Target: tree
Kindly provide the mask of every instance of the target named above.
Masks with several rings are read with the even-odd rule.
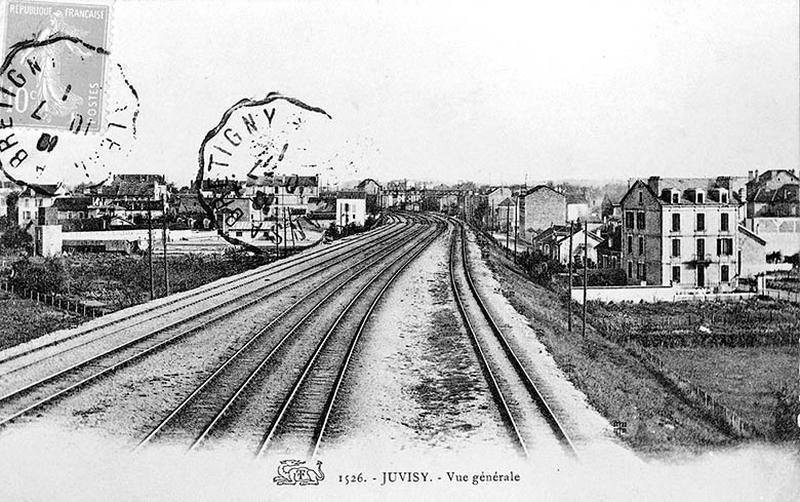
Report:
[[[33,244],[33,238],[26,230],[16,225],[12,225],[0,237],[0,246],[4,249],[20,251],[32,252]]]
[[[18,221],[18,206],[19,192],[12,192],[7,195],[6,199],[7,213],[7,217],[10,222],[14,222]]]

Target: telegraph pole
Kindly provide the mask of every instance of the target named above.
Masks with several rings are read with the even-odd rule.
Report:
[[[508,255],[510,247],[509,244],[509,220],[510,212],[509,207],[507,204],[506,207],[506,256]]]
[[[517,246],[518,236],[519,214],[519,209],[518,205],[519,199],[519,193],[515,200],[515,227],[514,238],[515,236],[514,243],[514,262],[517,263]]]
[[[569,291],[568,304],[568,331],[572,332],[572,297],[573,275],[573,222],[570,220],[569,235],[569,247],[568,270]]]
[[[169,296],[170,292],[169,285],[169,279],[167,257],[167,229],[166,214],[167,216],[166,202],[165,197],[162,201],[162,236],[163,242],[164,276],[164,280],[165,296]]]
[[[150,291],[150,300],[152,301],[154,298],[154,282],[153,259],[153,243],[152,220],[152,212],[148,204],[148,232],[149,242],[148,259],[149,269]]]
[[[585,339],[586,333],[586,313],[587,289],[588,267],[588,231],[586,221],[583,222],[584,242],[584,263],[583,286],[583,301],[582,312],[583,316],[582,325],[582,335]]]
[[[279,257],[279,248],[280,244],[279,239],[280,238],[279,233],[279,222],[278,218],[279,208],[278,199],[276,195],[275,216],[275,228],[274,232],[275,238],[275,247],[276,255],[275,259],[277,260]]]

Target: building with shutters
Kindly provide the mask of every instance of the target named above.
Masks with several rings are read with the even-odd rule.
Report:
[[[636,180],[621,201],[622,215],[621,251],[620,256],[621,265],[627,276],[629,284],[668,285],[690,288],[705,288],[717,291],[729,291],[736,287],[739,273],[738,212],[741,202],[737,195],[718,185],[714,179],[696,178],[686,179],[651,177],[647,182]]]

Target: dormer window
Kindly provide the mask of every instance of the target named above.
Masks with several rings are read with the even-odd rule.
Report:
[[[720,191],[720,202],[724,204],[727,204],[728,202],[728,195],[726,191]]]
[[[674,204],[678,204],[679,202],[679,193],[675,191],[672,191],[671,194],[671,202]]]
[[[699,191],[695,193],[695,203],[698,204],[703,204],[704,202],[704,193]]]

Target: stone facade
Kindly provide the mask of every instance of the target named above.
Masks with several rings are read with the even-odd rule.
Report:
[[[727,189],[716,186],[714,182],[703,179],[651,179],[647,184],[637,180],[622,200],[623,220],[621,262],[631,284],[664,285],[674,284],[683,287],[700,287],[726,291],[736,287],[739,249],[737,213],[740,203]]]
[[[554,225],[563,225],[567,220],[567,199],[565,195],[546,185],[539,185],[525,192],[520,199],[520,227],[526,239],[531,240],[533,236]]]

